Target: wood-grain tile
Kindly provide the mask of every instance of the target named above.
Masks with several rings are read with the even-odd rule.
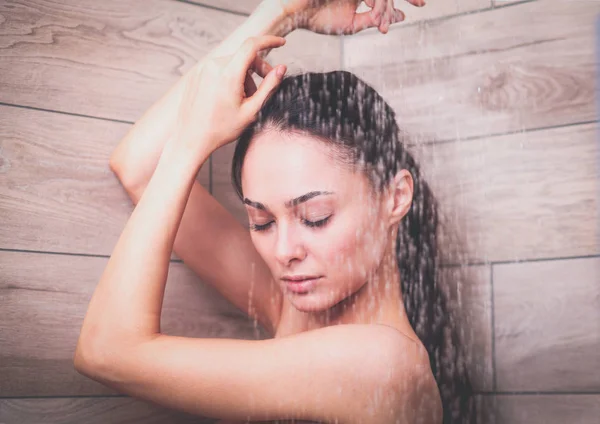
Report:
[[[487,424],[563,424],[567,423],[588,424],[596,424],[600,415],[600,395],[596,394],[562,394],[558,395],[532,394],[522,395],[503,395],[485,396],[484,401],[488,411],[487,420],[481,422]]]
[[[466,362],[470,377],[475,391],[480,392],[493,390],[492,337],[492,326],[491,319],[492,315],[491,296],[490,266],[468,266],[464,267],[444,267],[440,269],[440,282],[449,298],[449,306],[452,317],[452,321],[456,323],[456,330],[461,340],[460,347],[465,347]]]
[[[134,207],[127,193],[109,166],[110,154],[130,128],[129,124],[16,107],[0,106],[0,212],[3,224],[0,229],[0,248],[86,254],[110,255]],[[197,175],[197,180],[207,189],[209,184],[209,169],[205,164]]]
[[[245,17],[181,2],[156,0],[108,0],[100,2],[93,0],[66,0],[58,2],[33,0],[25,2],[0,2],[0,11],[3,21],[0,47],[0,102],[23,105],[133,122],[140,118],[144,111],[163,95],[171,85],[240,24]]]
[[[574,259],[493,265],[495,315],[495,336],[497,389],[501,391],[521,391],[600,392],[600,266],[600,258],[579,258]]]
[[[286,44],[278,49],[271,50],[267,59],[272,65],[281,64],[286,64],[288,68],[287,75],[313,71],[314,72],[324,72],[341,69],[342,64],[341,59],[341,37],[333,35],[316,34],[307,30],[299,29],[292,32],[286,36]]]
[[[106,258],[14,252],[1,252],[0,257],[0,308],[2,315],[0,322],[0,338],[2,346],[0,354],[0,396],[62,396],[107,394],[116,392],[79,374],[74,370],[72,359],[82,323],[91,297],[108,261]],[[255,328],[245,314],[227,301],[211,286],[200,281],[194,273],[182,263],[171,263],[165,293],[161,329],[166,334],[189,337],[260,339],[267,337],[261,326]]]
[[[212,418],[200,417],[161,407],[155,404],[128,397],[115,397],[113,398],[75,398],[53,399],[0,399],[0,422],[4,424],[78,424],[82,423],[91,424],[130,424],[134,423],[155,424],[212,424],[218,421]]]
[[[27,2],[27,7],[12,7],[7,3],[0,4],[0,14],[5,20],[0,46],[0,102],[15,104],[134,122],[188,70],[244,21],[246,17],[181,2],[156,0],[104,1],[100,6],[94,0],[70,0],[50,3],[39,0]],[[339,57],[339,37],[295,31],[288,36],[289,43],[277,52],[278,57],[290,63],[290,70],[307,67],[323,62],[328,63],[331,56]]]
[[[591,255],[600,253],[600,168],[597,124],[586,124],[560,128],[454,142],[413,146],[412,149],[424,174],[439,202],[442,213],[444,244],[450,248],[444,250],[444,262],[452,263],[525,260],[529,259]]]
[[[540,0],[485,11],[391,30],[388,34],[358,35],[343,39],[344,68],[355,73],[378,89],[394,108],[403,128],[414,136],[415,141],[449,140],[481,135],[510,132],[596,120],[595,92],[596,62],[594,37],[596,17],[600,11],[600,2],[590,1],[567,2],[556,0]]]

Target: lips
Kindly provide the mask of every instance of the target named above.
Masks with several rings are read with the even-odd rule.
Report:
[[[293,280],[287,277],[287,279],[283,278],[282,279],[286,284],[287,290],[293,293],[308,293],[312,291],[318,283],[316,282],[322,277],[318,277],[299,279]]]
[[[313,280],[321,277],[317,276],[288,276],[286,277],[282,277],[282,280],[290,282],[299,282],[307,280]]]

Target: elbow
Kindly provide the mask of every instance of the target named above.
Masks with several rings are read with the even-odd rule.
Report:
[[[123,184],[127,183],[128,177],[127,178],[127,173],[125,172],[125,168],[118,158],[112,155],[109,161],[109,168],[118,179]]]
[[[102,363],[101,344],[97,341],[92,344],[89,337],[87,337],[82,333],[79,338],[76,347],[73,358],[73,365],[75,370],[82,375],[93,378],[96,374]]]
[[[117,178],[129,196],[132,200],[134,204],[137,204],[148,182],[149,181],[143,179],[140,175],[135,175],[116,159],[112,156],[109,165],[111,170]]]
[[[105,369],[108,362],[107,352],[114,349],[115,343],[107,339],[111,336],[106,330],[102,330],[97,326],[84,322],[78,339],[73,358],[73,364],[74,368],[78,373],[97,380]]]
[[[89,350],[84,350],[88,348],[77,347],[73,359],[73,364],[74,368],[79,374],[97,381],[101,381],[100,365],[102,362],[97,354],[89,352]]]
[[[89,374],[87,370],[90,368],[90,358],[88,354],[83,352],[81,348],[77,346],[73,359],[73,363],[74,369],[80,374],[85,375]]]

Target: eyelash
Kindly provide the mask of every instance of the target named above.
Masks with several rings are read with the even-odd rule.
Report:
[[[331,217],[331,215],[328,217],[318,221],[310,221],[303,219],[302,220],[307,226],[313,228],[318,227],[322,227],[328,222]],[[269,222],[269,223],[261,225],[255,224],[251,224],[249,227],[250,230],[255,231],[264,231],[268,229],[273,222],[273,221]]]

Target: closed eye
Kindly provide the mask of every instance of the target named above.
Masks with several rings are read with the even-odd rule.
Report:
[[[311,221],[304,219],[301,220],[305,225],[312,228],[324,226],[329,220],[331,217],[331,215],[319,221]],[[250,224],[249,229],[253,231],[264,231],[268,229],[274,221],[269,222],[261,225],[257,224]]]

